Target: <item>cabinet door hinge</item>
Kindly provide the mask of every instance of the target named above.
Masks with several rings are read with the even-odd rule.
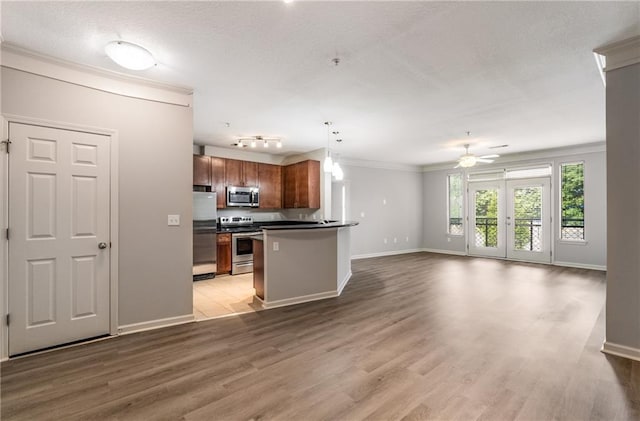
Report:
[[[12,142],[8,139],[1,141],[0,143],[6,145],[5,148],[5,150],[7,154],[9,153],[10,145]]]
[[[10,236],[10,229],[8,228],[6,228],[6,233],[5,231],[6,237],[6,239],[9,240]]]
[[[10,315],[11,314],[7,313],[6,318],[6,325],[9,326],[10,322]]]

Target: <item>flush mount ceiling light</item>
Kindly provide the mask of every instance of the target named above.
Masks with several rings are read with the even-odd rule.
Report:
[[[105,50],[106,54],[116,63],[122,67],[132,70],[146,70],[156,65],[156,62],[152,54],[144,48],[138,45],[128,42],[119,40],[121,41],[113,41],[106,45]]]
[[[258,143],[262,143],[263,147],[266,148],[270,147],[270,143],[275,143],[276,148],[282,148],[282,139],[277,137],[268,137],[257,135],[258,136],[241,137],[237,138],[236,142],[231,145],[240,148],[247,147],[256,148],[258,145]]]

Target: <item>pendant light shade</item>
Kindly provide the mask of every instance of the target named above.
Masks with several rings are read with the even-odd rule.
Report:
[[[330,153],[328,150],[327,154],[326,159],[325,157],[323,168],[325,173],[326,172],[331,173],[333,169],[333,161],[330,155]]]
[[[105,50],[106,54],[116,63],[122,67],[132,70],[146,70],[156,65],[156,61],[150,52],[144,48],[138,45],[124,41],[113,41],[106,45]]]
[[[344,177],[344,175],[343,171],[338,162],[335,162],[333,165],[332,173],[336,180],[338,181],[342,181]]]

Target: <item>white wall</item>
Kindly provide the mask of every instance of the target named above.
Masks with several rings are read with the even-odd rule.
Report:
[[[118,317],[120,326],[192,314],[192,281],[191,277],[192,255],[191,233],[192,208],[192,107],[131,98],[4,67],[2,71],[2,111],[9,114],[64,123],[115,130],[119,140],[119,254]],[[167,214],[181,214],[181,227],[167,227]]]
[[[474,171],[489,169],[520,167],[544,163],[552,165],[553,171],[551,195],[554,219],[553,227],[554,231],[554,256],[553,261],[559,264],[602,269],[606,268],[606,194],[606,153],[596,149],[604,149],[604,145],[586,148],[573,148],[573,150],[549,151],[545,153],[537,151],[535,159],[526,159],[526,156],[517,160],[506,159],[502,166],[494,165],[474,168]],[[462,254],[466,253],[466,241],[464,237],[447,235],[447,175],[459,171],[452,168],[424,172],[424,240],[423,244],[426,249],[439,250]],[[568,242],[559,240],[559,164],[584,160],[585,178],[585,242]],[[466,199],[464,211],[468,212]]]
[[[607,169],[608,196],[606,202],[609,214],[608,221],[608,243],[609,249],[607,281],[606,314],[606,336],[605,351],[633,358],[640,361],[640,225],[637,219],[640,212],[640,194],[638,185],[640,177],[640,56],[637,52],[640,42],[636,42],[635,64],[607,71],[606,103],[607,111]],[[611,60],[607,57],[608,65]]]
[[[342,165],[349,191],[347,208],[349,209],[348,220],[358,221],[359,225],[351,228],[351,255],[357,257],[414,250],[422,248],[423,220],[423,182],[422,175],[417,168],[398,169],[366,167],[359,164],[346,162]]]

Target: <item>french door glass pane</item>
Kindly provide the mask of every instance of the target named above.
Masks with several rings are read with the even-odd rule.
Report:
[[[515,227],[514,246],[515,250],[534,251],[542,251],[542,186],[533,186],[529,187],[514,188],[514,211]]]
[[[494,248],[498,246],[498,228],[497,224],[498,210],[498,189],[475,190],[475,243],[476,247],[492,247]]]

